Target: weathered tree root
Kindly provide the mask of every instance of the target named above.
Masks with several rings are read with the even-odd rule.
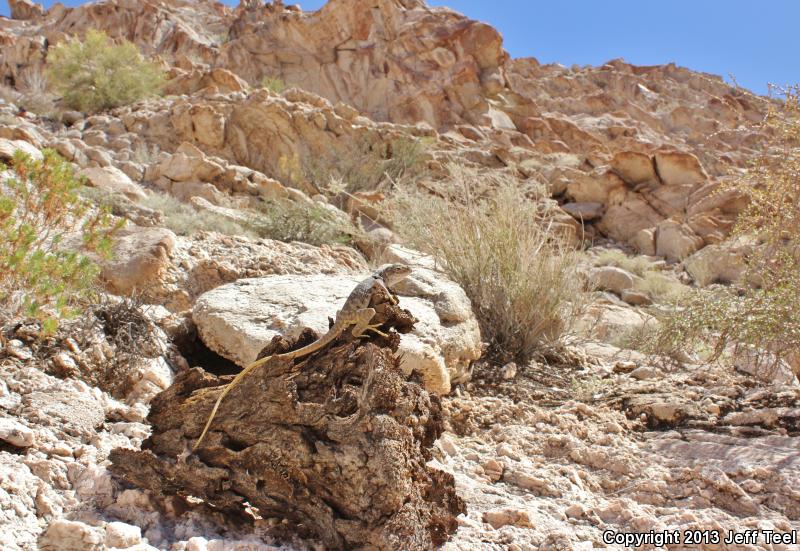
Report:
[[[401,335],[355,339],[348,332],[327,347],[296,364],[282,359],[270,362],[245,379],[223,400],[211,430],[196,455],[188,454],[225,382],[197,368],[181,374],[172,386],[155,398],[148,418],[154,430],[141,451],[118,449],[111,453],[112,471],[128,482],[163,496],[197,497],[231,523],[247,521],[246,503],[261,517],[284,519],[299,536],[319,539],[329,550],[368,547],[383,550],[426,550],[442,544],[457,528],[456,516],[466,510],[463,502],[456,494],[452,475],[427,466],[431,446],[444,429],[440,401],[404,377],[394,356]],[[409,313],[387,303],[375,305],[383,330],[409,331],[415,321]],[[316,337],[309,329],[292,345],[277,336],[259,356],[281,352],[307,344]]]

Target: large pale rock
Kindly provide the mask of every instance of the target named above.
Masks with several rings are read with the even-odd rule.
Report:
[[[41,159],[42,157],[40,150],[26,141],[20,140],[15,140],[0,138],[0,162],[8,162],[12,160],[16,152],[20,151],[28,155],[34,159]]]
[[[655,154],[655,162],[658,173],[662,182],[666,185],[673,185],[680,186],[684,185],[695,186],[705,183],[708,178],[708,176],[696,156],[692,154],[678,151],[660,151]]]
[[[631,151],[623,151],[614,155],[611,164],[612,169],[627,183],[635,186],[639,184],[657,181],[657,177],[653,161],[649,155],[643,153]]]
[[[590,279],[597,288],[613,292],[620,296],[623,291],[633,288],[635,280],[633,275],[621,268],[614,266],[602,266],[591,271]]]
[[[175,245],[176,235],[168,229],[160,228],[144,228],[136,226],[129,226],[121,230],[116,236],[112,260],[103,260],[101,276],[110,292],[122,295],[127,294],[137,289],[144,290],[157,284],[169,265],[170,256]]]
[[[574,201],[584,203],[589,202],[602,203],[606,203],[609,199],[610,194],[615,190],[624,188],[624,183],[622,179],[612,172],[608,171],[597,174],[589,174],[577,171],[573,171],[571,176],[572,180],[567,186],[566,194]]]
[[[113,193],[119,193],[130,199],[135,201],[145,199],[147,196],[142,187],[135,183],[122,171],[112,166],[106,167],[95,167],[82,169],[77,175],[84,176],[93,187]]]
[[[713,244],[705,247],[692,255],[683,262],[686,270],[698,285],[704,286],[714,283],[733,283],[740,279],[746,269],[745,257],[742,251],[729,246]]]
[[[688,225],[670,219],[662,222],[656,227],[656,255],[665,257],[669,262],[676,262],[682,260],[701,248],[703,244],[702,238],[696,235]]]
[[[362,278],[353,276],[312,275],[308,276],[274,276],[256,279],[244,279],[219,287],[200,296],[195,305],[192,314],[202,340],[210,349],[242,366],[251,363],[266,343],[278,333],[288,337],[297,337],[304,327],[310,327],[322,336],[328,329],[328,317],[334,317],[354,287]],[[400,348],[404,370],[420,372],[428,390],[441,394],[449,392],[451,380],[465,377],[471,362],[480,356],[481,346],[479,329],[463,291],[453,283],[442,281],[441,276],[423,269],[415,269],[415,273],[397,289],[401,292],[400,306],[409,310],[419,321],[412,333],[402,336]]]
[[[641,230],[653,227],[662,220],[663,216],[656,211],[642,198],[636,194],[631,194],[622,203],[609,206],[599,224],[599,229],[610,238],[620,242],[627,242],[635,236]]]
[[[81,522],[59,519],[52,522],[47,528],[39,541],[39,548],[43,551],[99,551],[105,548],[103,535],[100,530]]]

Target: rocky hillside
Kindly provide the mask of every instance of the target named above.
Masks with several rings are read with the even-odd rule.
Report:
[[[168,396],[208,412],[204,387],[220,386],[216,376],[231,375],[254,360],[273,337],[302,342],[307,327],[321,335],[353,286],[376,264],[401,261],[414,267],[413,275],[396,289],[405,312],[416,320],[392,346],[378,343],[386,363],[399,350],[393,370],[424,389],[414,403],[391,410],[410,470],[394,465],[388,486],[410,484],[411,472],[445,471],[431,489],[412,485],[416,503],[451,500],[440,509],[459,514],[453,486],[467,512],[423,537],[408,550],[443,543],[445,549],[585,549],[622,547],[603,539],[604,531],[645,533],[652,530],[800,531],[799,388],[790,364],[768,374],[753,366],[708,365],[688,354],[669,368],[626,346],[624,336],[646,324],[661,301],[687,287],[735,281],[745,267],[741,246],[726,239],[745,202],[741,194],[718,186],[738,173],[766,138],[754,125],[764,118],[770,100],[727,85],[721,78],[670,65],[638,68],[616,59],[600,67],[568,67],[509,57],[495,28],[419,0],[331,0],[315,13],[275,1],[243,0],[235,9],[211,0],[107,0],[47,10],[29,0],[9,0],[12,19],[0,18],[0,159],[8,163],[17,149],[39,158],[43,148],[55,149],[87,180],[86,196],[128,222],[116,235],[114,259],[100,261],[107,301],[49,337],[31,321],[11,320],[0,335],[0,521],[8,549],[303,549],[360,544],[388,550],[425,515],[400,510],[402,494],[385,496],[386,518],[370,519],[368,501],[352,512],[333,495],[302,497],[332,518],[330,535],[309,529],[308,511],[282,518],[273,495],[264,499],[259,481],[219,474],[258,446],[236,442],[202,458],[206,474],[234,495],[203,487],[206,502],[245,505],[243,496],[256,496],[272,516],[227,517],[184,488],[154,488],[109,460],[113,448],[165,461],[185,461],[169,416]],[[570,344],[556,363],[497,364],[485,358],[479,322],[464,290],[441,274],[430,259],[404,245],[381,210],[391,189],[357,168],[378,162],[396,168],[395,178],[432,191],[446,184],[451,164],[509,177],[556,212],[555,222],[586,249],[584,270],[597,287],[580,342]],[[162,96],[91,114],[68,109],[44,85],[44,68],[54,45],[94,28],[133,43],[167,72]],[[353,381],[345,378],[324,392],[349,412]],[[370,436],[336,460],[351,468],[368,455]],[[365,182],[344,190],[331,183],[354,169]],[[370,409],[367,433],[387,417]],[[748,548],[800,549],[797,544],[769,547],[763,538]],[[305,464],[296,467],[307,478],[323,467]],[[327,482],[302,485],[295,486],[324,493]],[[369,500],[369,487],[344,493]]]

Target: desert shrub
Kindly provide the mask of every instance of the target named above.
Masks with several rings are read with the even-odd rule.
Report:
[[[161,213],[163,224],[177,235],[189,236],[200,231],[212,231],[228,235],[239,235],[249,237],[257,237],[256,232],[243,220],[238,222],[219,214],[210,211],[198,209],[177,199],[171,195],[159,192],[152,192],[140,203],[145,207]]]
[[[303,164],[304,176],[320,188],[332,193],[344,192],[348,193],[377,189],[387,184],[412,182],[424,176],[427,170],[426,163],[426,141],[422,139],[399,138],[386,143],[373,143],[365,137],[345,147],[343,151],[331,152],[328,156],[307,158]]]
[[[724,184],[721,192],[734,188],[748,197],[750,205],[738,216],[733,236],[751,235],[758,239],[759,244],[749,256],[742,282],[757,282],[757,286],[743,283],[728,287],[718,287],[708,290],[697,290],[687,305],[666,318],[651,347],[655,351],[668,352],[709,342],[712,350],[711,359],[717,359],[725,352],[753,354],[758,354],[768,363],[776,363],[800,349],[800,214],[800,106],[797,87],[785,91],[781,102],[777,102],[770,107],[762,128],[769,137],[760,153],[753,158],[744,174],[733,183]]]
[[[569,335],[584,305],[585,280],[578,274],[579,255],[563,232],[554,230],[551,209],[529,199],[513,178],[505,174],[484,175],[474,170],[453,165],[450,180],[436,190],[436,194],[419,191],[398,192],[393,217],[397,231],[415,247],[432,255],[441,268],[464,289],[479,320],[484,338],[490,342],[491,351],[501,359],[514,358],[522,361],[551,349]]]
[[[59,157],[53,150],[43,150],[43,160],[36,160],[19,152],[14,157],[10,167],[1,167],[0,179],[0,308],[8,318],[23,315],[41,320],[47,333],[55,329],[59,319],[75,315],[91,294],[92,284],[99,273],[99,268],[86,253],[110,256],[113,232],[117,227],[105,210],[95,209],[77,193],[81,183],[75,178],[70,164]],[[64,240],[74,237],[75,243],[70,249]]]
[[[89,30],[84,40],[73,39],[60,43],[49,50],[47,60],[47,76],[52,86],[62,97],[68,107],[86,112],[95,112],[131,103],[159,93],[164,82],[163,71],[154,63],[143,59],[133,43],[125,41],[115,45],[105,33],[95,30]]]
[[[257,210],[257,215],[251,218],[250,225],[260,237],[287,242],[294,241],[299,241],[315,245],[328,244],[350,244],[359,230],[344,217],[338,215],[324,206],[316,203],[310,204],[291,201],[269,201],[262,204]]]
[[[279,94],[285,90],[286,88],[285,82],[280,78],[267,75],[263,77],[260,83],[261,87],[267,90],[276,94]]]

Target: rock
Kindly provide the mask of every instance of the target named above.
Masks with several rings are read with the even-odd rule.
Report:
[[[654,227],[640,230],[629,240],[629,244],[633,246],[640,254],[650,256],[656,256],[656,244],[655,240],[656,230]]]
[[[483,513],[483,521],[491,525],[494,529],[498,529],[508,525],[520,527],[530,527],[531,523],[530,514],[527,510],[511,508],[506,508],[497,510],[487,511]]]
[[[292,339],[308,326],[321,336],[328,330],[328,316],[333,317],[360,279],[356,277],[318,275],[314,276],[271,277],[241,280],[217,288],[199,297],[192,314],[203,342],[211,349],[241,366],[251,363],[266,343],[278,333]],[[402,367],[407,373],[416,372],[423,376],[426,388],[432,392],[444,394],[449,393],[451,380],[463,380],[469,372],[469,364],[481,355],[480,332],[463,291],[454,284],[425,269],[417,268],[411,277],[398,286],[402,307],[408,308],[419,321],[413,332],[401,338]]]
[[[610,291],[619,295],[625,290],[632,289],[635,283],[634,276],[625,270],[615,266],[603,266],[593,269],[590,273],[590,280],[593,285],[602,290]]]
[[[8,2],[10,13],[12,18],[18,20],[28,20],[42,17],[45,13],[43,6],[30,0],[9,0]]]
[[[574,503],[565,510],[564,513],[568,518],[573,518],[578,519],[583,517],[586,513],[585,508],[579,503]]]
[[[654,163],[650,156],[646,154],[632,151],[624,151],[616,153],[611,162],[612,169],[627,183],[632,186],[658,181],[658,177],[655,171]]]
[[[135,183],[122,171],[112,166],[107,167],[85,168],[78,172],[78,176],[85,176],[92,186],[105,191],[122,194],[129,199],[136,201],[146,199],[147,196],[142,187]]]
[[[135,545],[140,544],[142,539],[141,530],[138,526],[135,526],[121,522],[111,522],[106,525],[105,546],[116,548],[129,548]]]
[[[677,262],[682,260],[698,250],[703,246],[703,240],[693,232],[688,225],[670,219],[659,223],[656,229],[655,240],[656,238],[656,255],[665,257],[669,262]]]
[[[659,372],[654,368],[650,366],[640,366],[630,372],[630,377],[639,380],[648,380],[657,378],[659,376]]]
[[[512,380],[516,377],[517,371],[517,366],[515,362],[510,362],[506,364],[501,368],[501,375],[504,380]]]
[[[694,186],[698,186],[706,182],[708,176],[695,155],[688,153],[677,151],[662,151],[655,154],[655,163],[658,174],[662,182],[668,186],[681,186],[685,185]]]
[[[42,159],[42,155],[41,151],[26,141],[18,140],[12,140],[0,138],[0,162],[9,163],[17,151],[20,151],[28,155],[34,159]]]
[[[573,179],[567,186],[566,195],[574,201],[580,203],[599,203],[604,204],[608,201],[610,193],[624,188],[624,181],[611,171],[589,174],[575,170],[571,174]]]
[[[100,551],[104,549],[102,534],[99,530],[81,522],[62,519],[56,519],[46,529],[39,541],[39,548],[43,551]]]
[[[624,289],[620,294],[621,299],[625,302],[631,305],[636,306],[644,306],[652,304],[652,300],[647,294],[643,292],[630,289]]]
[[[745,254],[739,249],[726,245],[711,244],[693,254],[684,261],[685,269],[699,286],[706,286],[712,283],[733,283],[738,281],[746,271]]]
[[[135,289],[145,289],[156,286],[169,265],[170,256],[175,245],[176,235],[165,228],[144,228],[136,226],[128,226],[117,233],[115,238],[114,257],[110,260],[103,260],[101,264],[102,269],[101,276],[110,292],[121,295],[129,294]]]
[[[35,445],[36,440],[34,431],[22,424],[12,418],[2,417],[0,420],[0,439],[18,448],[27,448]]]
[[[579,221],[592,221],[602,217],[604,209],[603,203],[578,203],[567,203],[561,206],[562,209]]]

